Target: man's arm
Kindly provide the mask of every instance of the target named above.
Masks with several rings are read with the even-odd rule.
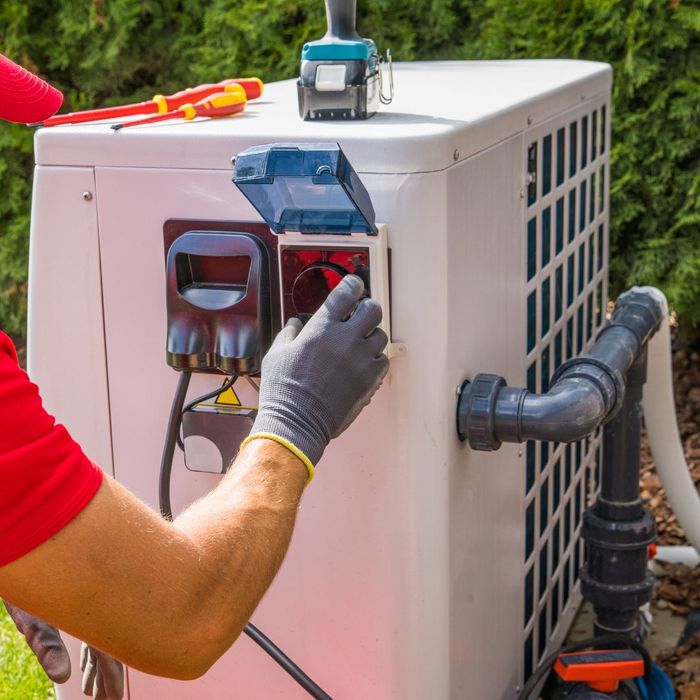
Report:
[[[304,327],[294,318],[280,333],[263,361],[259,408],[255,423],[236,460],[218,487],[169,524],[113,480],[105,479],[94,498],[72,521],[50,539],[0,569],[0,594],[12,603],[142,671],[184,679],[200,676],[237,638],[279,568],[289,542],[301,493],[330,439],[341,433],[371,398],[387,371],[386,334],[378,327],[382,310],[372,299],[361,299],[364,289],[360,279],[348,275]]]
[[[22,558],[0,569],[0,589],[12,603],[147,673],[187,679],[200,676],[237,638],[278,570],[290,540],[297,508],[308,475],[305,465],[287,449],[270,440],[255,440],[243,449],[218,488],[194,504],[172,523],[163,520],[115,481],[107,478],[90,504],[57,535]]]

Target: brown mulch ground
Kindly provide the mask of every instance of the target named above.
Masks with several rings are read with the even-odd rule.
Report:
[[[696,486],[700,488],[700,353],[680,350],[674,354],[674,377],[676,392],[676,408],[680,432],[690,470]],[[659,566],[654,601],[659,608],[669,608],[676,614],[685,617],[694,609],[700,610],[700,566],[693,569],[680,564]],[[641,492],[646,505],[655,516],[658,532],[658,545],[687,545],[685,536],[666,500],[665,493],[656,474],[653,461],[645,438],[643,438]],[[700,633],[696,633],[686,642],[657,655],[656,660],[670,676],[682,700],[700,700]]]

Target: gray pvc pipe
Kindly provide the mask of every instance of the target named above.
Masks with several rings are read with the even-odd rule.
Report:
[[[579,377],[561,379],[548,394],[535,394],[529,393],[523,398],[519,431],[522,441],[531,439],[560,442],[576,441],[593,432],[601,423],[607,413],[608,406],[601,391],[591,382]]]

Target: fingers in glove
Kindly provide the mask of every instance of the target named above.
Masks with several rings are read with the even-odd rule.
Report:
[[[368,351],[371,357],[378,357],[386,347],[388,343],[388,338],[386,333],[380,328],[375,328],[364,340],[364,346]]]
[[[92,697],[94,693],[96,676],[97,674],[97,661],[92,649],[88,648],[87,650],[86,661],[83,669],[82,684],[82,688],[83,694]]]
[[[58,631],[52,626],[5,601],[5,606],[11,618],[33,652],[49,679],[58,684],[66,682],[71,675],[71,667],[70,658]]]
[[[353,311],[364,292],[364,284],[360,278],[351,274],[344,276],[340,282],[330,293],[326,299],[322,307],[330,319],[336,321],[341,321],[347,318]]]
[[[84,643],[81,643],[80,660],[80,671],[84,671],[87,663],[89,659],[89,649],[88,645]]]
[[[388,371],[390,365],[389,360],[385,354],[379,354],[379,356],[375,357],[370,360],[371,366],[374,372],[375,379],[373,383],[366,393],[361,397],[350,410],[342,423],[332,435],[333,438],[337,437],[347,429],[357,417],[364,407],[368,405],[374,395],[381,385]]]
[[[98,670],[95,680],[95,683],[93,689],[93,695],[92,693],[93,700],[110,700],[106,690],[103,677],[100,671]]]
[[[374,393],[381,385],[385,376],[388,372],[390,366],[390,362],[386,354],[381,354],[371,360],[375,365],[377,373],[377,380],[374,386]]]
[[[368,336],[381,322],[383,315],[382,309],[379,303],[375,300],[368,298],[364,298],[357,306],[349,321],[353,328],[363,337]]]
[[[91,697],[95,700],[122,700],[124,691],[124,676],[123,665],[118,661],[107,654],[83,643],[81,650],[81,666],[83,670],[82,689],[84,694]]]
[[[302,321],[298,318],[290,318],[282,329],[277,335],[274,340],[271,349],[275,349],[280,348],[288,344],[294,340],[303,326]]]
[[[122,664],[106,654],[100,652],[98,659],[98,670],[99,689],[103,694],[102,698],[95,697],[95,700],[122,700],[124,691],[124,673]]]

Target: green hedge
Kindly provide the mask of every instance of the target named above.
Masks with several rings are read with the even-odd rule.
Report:
[[[359,33],[375,38],[381,47],[390,46],[396,59],[451,58],[572,57],[609,61],[615,69],[612,169],[612,276],[614,290],[633,283],[652,283],[663,287],[686,328],[700,328],[700,147],[698,135],[700,100],[700,2],[675,0],[359,0]],[[76,109],[137,99],[234,74],[257,74],[266,81],[293,76],[298,69],[298,53],[305,38],[321,36],[326,26],[322,0],[181,0],[0,0],[0,49],[19,62],[39,70],[66,93],[66,108]],[[31,133],[24,127],[1,125],[0,140],[0,325],[12,332],[22,334],[25,311],[27,237],[31,167]]]

